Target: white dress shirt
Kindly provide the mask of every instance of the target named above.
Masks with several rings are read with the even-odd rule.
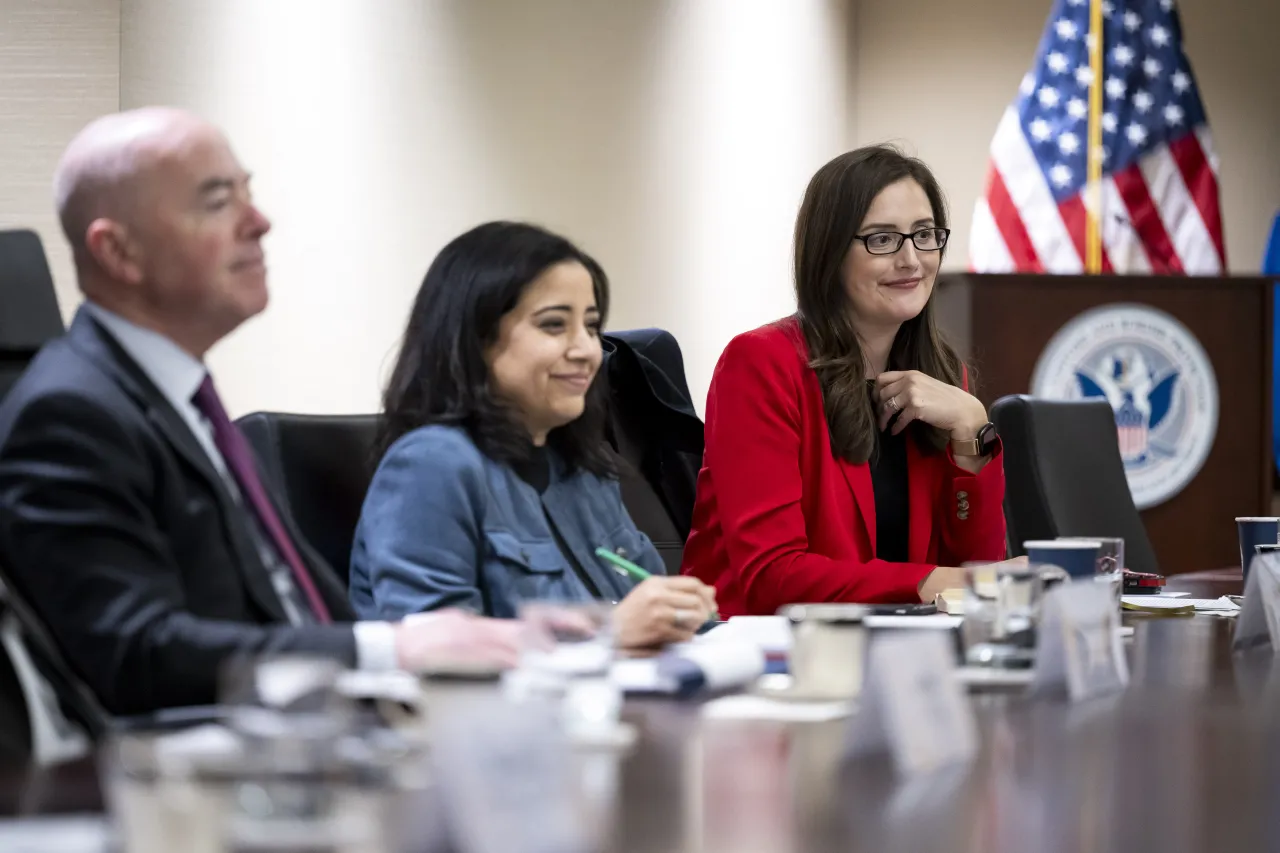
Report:
[[[85,308],[103,326],[145,373],[190,429],[236,501],[240,502],[240,491],[215,443],[212,426],[194,404],[192,399],[207,374],[206,366],[171,340],[157,332],[139,326],[92,302],[85,302]],[[353,624],[358,668],[368,670],[388,670],[397,668],[394,625],[384,622],[358,622]],[[287,597],[281,595],[287,614],[290,609]],[[297,622],[297,613],[289,613],[291,621]]]

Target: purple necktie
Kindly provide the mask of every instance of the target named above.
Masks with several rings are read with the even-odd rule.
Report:
[[[266,494],[258,474],[251,451],[244,436],[230,419],[219,398],[210,376],[206,375],[193,398],[194,405],[209,421],[213,429],[215,444],[241,491],[242,496],[253,511],[278,552],[291,569],[296,583],[309,605],[317,621],[323,624],[331,622],[330,615],[310,575]]]

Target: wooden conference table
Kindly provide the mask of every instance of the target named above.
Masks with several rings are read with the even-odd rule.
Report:
[[[1136,634],[1128,646],[1133,683],[1122,696],[1078,705],[1005,693],[975,693],[972,697],[983,737],[980,756],[968,766],[911,782],[899,781],[886,757],[842,763],[839,756],[847,720],[820,722],[704,719],[696,703],[630,702],[625,716],[640,729],[640,742],[620,764],[605,847],[617,851],[735,853],[803,851],[981,851],[985,853],[1117,853],[1280,850],[1280,671],[1267,651],[1233,656],[1230,647],[1232,620],[1214,616],[1155,618],[1128,614]],[[93,761],[88,759],[46,771],[13,767],[0,770],[0,814],[100,813],[103,804]],[[1240,591],[1239,570],[1174,577],[1169,584],[1200,598]]]

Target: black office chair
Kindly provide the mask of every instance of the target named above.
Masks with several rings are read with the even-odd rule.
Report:
[[[0,399],[15,384],[42,345],[65,332],[51,275],[39,235],[29,230],[0,230]],[[28,711],[28,691],[32,690],[29,656],[24,649],[7,602],[8,593],[0,591],[0,661],[0,751],[26,757],[33,748],[32,719]]]
[[[41,346],[65,332],[42,242],[35,232],[28,230],[0,231],[0,399],[12,387]]]
[[[703,424],[693,408],[680,347],[674,336],[664,330],[651,328],[608,333],[604,339],[605,359],[603,371],[611,399],[606,438],[625,463],[621,471],[620,486],[624,502],[635,525],[653,541],[669,574],[678,574],[691,524],[697,477],[703,455]]]
[[[355,530],[373,471],[372,451],[379,419],[374,415],[312,415],[254,412],[237,421],[264,466],[264,472],[284,499],[304,536],[345,582],[348,576],[350,555]]]
[[[1021,543],[1028,540],[1052,539],[1058,536],[1103,536],[1124,538],[1127,568],[1142,572],[1158,572],[1157,559],[1129,489],[1119,449],[1114,412],[1105,400],[1058,401],[1017,395],[1002,397],[992,405],[991,416],[1003,440],[1006,487],[1005,510],[1012,556],[1025,553]]]

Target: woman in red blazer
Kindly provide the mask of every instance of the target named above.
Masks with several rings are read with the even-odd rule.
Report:
[[[721,614],[771,614],[786,603],[931,601],[938,590],[963,585],[962,562],[1005,557],[1001,447],[982,404],[968,392],[967,371],[936,329],[931,295],[949,233],[941,190],[926,165],[887,147],[875,146],[846,153],[824,166],[810,182],[794,230],[797,314],[734,338],[713,373],[706,409],[706,449],[682,571],[715,586]]]

